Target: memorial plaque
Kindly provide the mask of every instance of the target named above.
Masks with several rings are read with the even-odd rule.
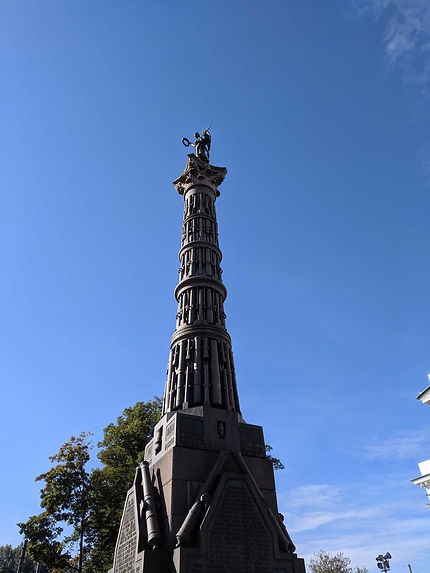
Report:
[[[145,450],[144,459],[144,460],[149,462],[151,465],[153,454],[153,444],[154,440],[152,439],[146,446]]]
[[[244,424],[240,424],[239,429],[241,445],[241,451],[243,455],[260,457],[265,455],[265,448],[262,429],[260,426],[255,426]]]
[[[204,444],[204,430],[203,419],[185,415],[178,417],[179,425],[179,441],[181,446],[195,448],[203,448]]]
[[[203,559],[197,560],[196,558],[190,565],[190,573],[205,573],[206,571],[204,561]]]
[[[137,532],[136,525],[136,512],[134,491],[131,491],[128,495],[124,511],[120,529],[118,542],[115,555],[114,573],[129,573],[134,570],[136,553]]]
[[[173,419],[172,421],[168,423],[166,427],[165,444],[165,451],[169,448],[174,445],[175,441],[176,419]]]
[[[288,573],[293,571],[291,564],[287,562],[275,562],[273,542],[273,533],[261,513],[260,509],[245,480],[239,479],[229,479],[226,483],[225,488],[220,501],[214,509],[215,513],[208,526],[207,537],[207,561],[205,573],[265,573]]]

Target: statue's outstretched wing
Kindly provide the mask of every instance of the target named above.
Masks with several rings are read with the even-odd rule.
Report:
[[[207,146],[208,150],[210,150],[211,144],[211,135],[209,131],[210,128],[208,128],[202,133],[204,133],[205,143]]]

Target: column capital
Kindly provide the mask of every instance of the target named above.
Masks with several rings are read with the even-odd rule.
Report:
[[[197,158],[195,154],[189,154],[186,167],[182,173],[173,183],[178,193],[182,195],[191,187],[197,185],[203,185],[209,187],[215,192],[216,196],[219,196],[218,186],[222,184],[227,173],[227,169],[224,167],[219,167],[211,165]]]

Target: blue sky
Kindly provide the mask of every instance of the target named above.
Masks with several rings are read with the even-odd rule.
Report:
[[[170,183],[182,172],[187,154],[179,140],[211,124],[213,136],[212,162],[230,170],[217,203],[227,300],[225,306],[233,346],[242,408],[246,421],[264,425],[266,439],[288,468],[277,474],[279,504],[299,554],[308,559],[320,549],[346,552],[355,562],[376,571],[374,556],[391,551],[393,572],[404,571],[410,562],[415,573],[430,571],[429,516],[424,491],[409,482],[418,475],[417,463],[429,457],[430,410],[414,398],[428,384],[429,360],[430,58],[430,9],[424,0],[208,2],[121,0],[30,1],[4,0],[0,5],[0,144],[2,281],[0,443],[4,468],[0,475],[0,544],[20,542],[15,524],[38,511],[38,489],[33,478],[48,468],[48,459],[70,435],[92,430],[96,436],[128,406],[163,393],[168,352],[176,311],[174,297],[183,203]]]

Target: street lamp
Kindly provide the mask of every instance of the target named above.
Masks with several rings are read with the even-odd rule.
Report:
[[[379,555],[376,558],[377,563],[377,567],[386,573],[390,570],[390,566],[389,561],[392,557],[390,553],[388,551],[385,556]]]

